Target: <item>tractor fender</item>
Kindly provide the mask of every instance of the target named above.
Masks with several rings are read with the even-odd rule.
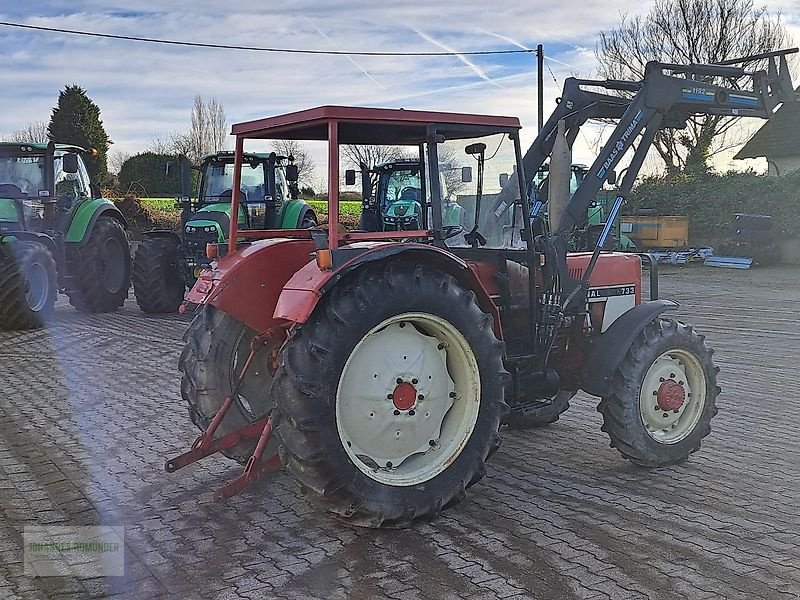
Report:
[[[620,317],[609,327],[607,331],[593,340],[581,383],[581,388],[588,393],[595,396],[602,397],[608,394],[614,373],[621,363],[635,339],[644,329],[648,324],[664,312],[670,310],[674,310],[680,305],[672,300],[659,299],[643,303],[631,309]]]
[[[477,270],[467,262],[447,251],[434,246],[415,243],[389,242],[362,242],[333,251],[333,268],[328,270],[320,269],[315,261],[309,262],[288,281],[280,294],[273,316],[294,323],[305,323],[324,295],[343,279],[368,265],[392,259],[433,266],[451,275],[466,288],[474,291],[480,308],[493,316],[495,332],[499,339],[503,339],[499,311],[477,274]]]
[[[297,199],[291,199],[286,204],[282,212],[282,219],[280,224],[280,228],[285,229],[298,229],[304,218],[308,212],[313,212],[313,210],[305,201]]]
[[[0,234],[0,244],[13,243],[16,241],[24,241],[41,243],[50,251],[55,259],[58,260],[57,246],[55,240],[47,234],[29,231],[14,231]]]
[[[66,243],[82,245],[88,239],[88,235],[94,226],[97,220],[101,216],[106,216],[114,218],[120,223],[123,228],[127,229],[128,225],[126,220],[119,209],[109,200],[101,198],[80,202],[72,215],[64,239]]]
[[[309,263],[314,247],[312,239],[273,238],[254,242],[220,258],[212,264],[212,268],[202,271],[187,297],[187,303],[199,305],[209,304],[247,325],[255,331],[262,332],[286,322],[273,317],[273,311],[286,283]]]

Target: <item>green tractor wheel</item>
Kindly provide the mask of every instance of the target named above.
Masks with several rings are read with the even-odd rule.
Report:
[[[35,242],[17,242],[10,244],[0,244],[0,329],[23,330],[41,327],[52,313],[57,293],[57,277],[55,261],[50,251],[42,244]]]
[[[92,313],[112,312],[122,306],[127,297],[130,284],[131,263],[128,239],[125,231],[117,220],[109,217],[101,216],[94,225],[85,243],[81,247],[68,248],[68,258],[76,276],[76,285],[67,291],[71,304],[80,311]]]
[[[181,247],[178,239],[168,238],[148,238],[140,244],[135,254],[133,266],[133,285],[135,298],[142,311],[146,313],[173,313],[177,311],[184,299],[185,285],[180,273],[178,264],[181,259]]]

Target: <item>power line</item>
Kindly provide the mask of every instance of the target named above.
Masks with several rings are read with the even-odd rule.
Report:
[[[276,53],[316,55],[395,56],[449,56],[480,55],[494,55],[531,53],[535,50],[525,49],[503,50],[468,51],[461,52],[450,51],[412,52],[315,50],[311,49],[260,47],[218,44],[151,38],[56,28],[0,21],[0,26],[90,37],[183,46],[217,49],[254,51]]]

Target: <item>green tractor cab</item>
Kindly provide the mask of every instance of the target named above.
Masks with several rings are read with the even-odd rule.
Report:
[[[43,326],[52,312],[58,292],[66,293],[72,305],[84,312],[107,312],[115,310],[124,303],[130,283],[130,253],[124,217],[112,202],[101,197],[98,189],[91,184],[82,156],[91,152],[75,145],[51,144],[0,143],[0,329],[29,329]]]
[[[191,287],[202,270],[209,267],[212,261],[207,255],[207,244],[219,244],[221,248],[227,243],[231,219],[231,204],[234,176],[234,152],[222,151],[204,158],[197,169],[200,173],[198,195],[193,199],[190,193],[190,166],[185,158],[181,158],[182,196],[178,201],[182,209],[180,231],[158,230],[145,233],[146,239],[139,245],[134,258],[133,279],[134,291],[139,308],[148,313],[165,313],[177,311],[183,301],[186,286]],[[305,229],[317,225],[316,215],[307,203],[298,198],[297,171],[292,158],[269,153],[245,153],[240,173],[239,204],[236,218],[238,230],[259,229]]]

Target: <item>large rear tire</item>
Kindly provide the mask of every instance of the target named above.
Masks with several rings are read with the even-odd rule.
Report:
[[[610,394],[602,399],[598,407],[604,421],[602,428],[610,437],[612,447],[617,448],[624,457],[636,464],[648,467],[666,466],[682,462],[701,447],[701,440],[710,433],[710,421],[717,412],[716,399],[720,391],[716,378],[718,370],[712,359],[713,352],[689,326],[673,320],[658,318],[651,322],[635,340],[613,377]]]
[[[129,243],[125,230],[115,218],[101,216],[96,222],[83,246],[68,248],[68,255],[76,276],[76,288],[66,290],[71,304],[80,311],[90,313],[101,313],[115,311],[124,304],[130,286],[131,264]]]
[[[549,404],[542,405],[534,407],[516,406],[512,405],[509,412],[504,418],[503,422],[511,429],[518,429],[522,430],[536,428],[542,428],[557,421],[560,417],[570,406],[570,401],[574,396],[576,392],[563,390],[554,397]]]
[[[14,242],[12,243],[0,243],[0,329],[13,330],[24,330],[42,327],[52,314],[57,294],[57,280],[56,263],[51,253],[44,245],[34,242]]]
[[[307,323],[294,331],[282,352],[271,395],[276,401],[276,431],[281,441],[281,461],[306,492],[325,509],[354,525],[372,527],[406,527],[417,519],[429,519],[463,499],[466,489],[485,476],[485,462],[499,445],[498,427],[507,407],[504,400],[503,344],[494,335],[492,317],[480,309],[473,292],[462,287],[452,276],[429,267],[400,261],[366,267],[350,279],[340,282],[317,307]]]
[[[182,373],[181,388],[182,397],[187,401],[189,415],[192,421],[201,431],[205,430],[216,413],[233,390],[234,385],[249,354],[251,341],[257,333],[239,321],[210,305],[203,305],[198,310],[184,337],[186,344],[179,360],[179,369]],[[258,352],[236,397],[217,431],[218,437],[239,429],[268,414],[273,406],[268,394],[272,383],[272,372],[269,365],[270,349],[265,347]],[[227,456],[242,463],[246,462],[256,445],[252,441],[243,443],[223,452]]]
[[[177,311],[184,299],[185,285],[180,273],[178,264],[181,259],[179,241],[168,238],[149,238],[140,243],[135,254],[133,265],[133,286],[135,298],[141,310],[146,313],[173,313]]]

